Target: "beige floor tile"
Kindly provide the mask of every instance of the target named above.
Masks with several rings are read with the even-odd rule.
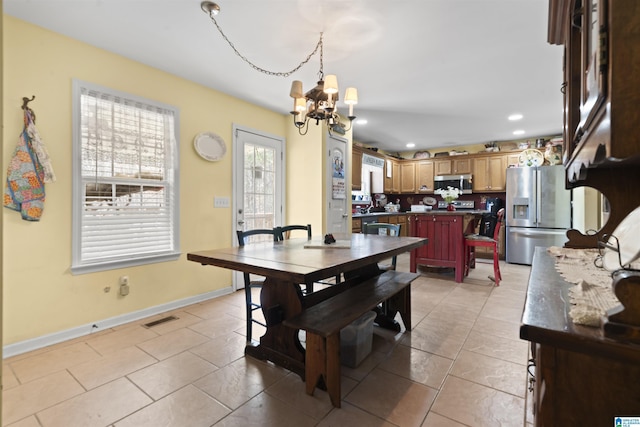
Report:
[[[515,395],[519,397],[524,397],[525,391],[525,382],[523,374],[527,369],[520,364],[513,363],[476,353],[463,350],[459,355],[454,364],[450,374],[460,378],[491,387],[501,391]]]
[[[184,352],[142,369],[129,375],[129,379],[148,394],[155,400],[157,400],[203,377],[217,369],[214,365],[188,352]]]
[[[158,335],[150,329],[137,325],[133,326],[115,330],[109,334],[105,334],[94,338],[90,338],[86,341],[89,345],[102,355],[139,344],[153,338],[157,337]]]
[[[523,304],[509,299],[505,305],[505,301],[497,298],[492,299],[490,298],[485,305],[480,315],[486,317],[509,322],[516,323],[520,322],[522,316]]]
[[[230,300],[228,299],[221,299],[217,298],[212,300],[199,303],[184,308],[183,311],[202,319],[210,319],[220,317],[221,315],[230,311],[237,313],[239,308],[244,308],[244,306],[239,307],[233,304],[229,304]],[[242,294],[244,299],[244,291],[237,292]]]
[[[463,424],[476,427],[515,426],[522,427],[524,418],[524,399],[484,386],[452,376],[448,376],[443,387],[431,408],[433,412]]]
[[[118,351],[109,353],[103,357],[71,367],[69,370],[72,374],[85,388],[89,390],[129,374],[157,362],[157,360],[138,348],[136,347],[129,347]]]
[[[305,384],[300,377],[294,373],[290,373],[265,390],[266,393],[288,404],[293,406],[298,410],[315,419],[320,420],[328,414],[333,408],[328,394],[324,391],[317,388],[312,396],[306,394],[305,388]]]
[[[505,338],[472,331],[469,336],[463,347],[466,350],[471,351],[518,364],[523,365],[527,365],[528,342],[523,340]]]
[[[37,414],[44,427],[80,426],[85,427],[102,427],[107,426],[149,404],[153,401],[126,378],[122,378],[54,406]]]
[[[411,381],[377,368],[369,375],[350,393],[344,398],[347,402],[394,424],[404,426],[420,426],[437,394],[437,390]]]
[[[167,333],[138,344],[138,347],[157,359],[162,360],[209,341],[206,337],[191,330],[186,328],[182,328]]]
[[[450,359],[454,359],[462,347],[468,334],[468,328],[447,324],[434,326],[427,324],[423,326],[427,320],[425,320],[402,339],[401,344],[408,346],[434,354]]]
[[[453,363],[453,360],[436,355],[403,345],[399,345],[389,357],[379,365],[379,368],[389,372],[436,389],[440,388]]]
[[[388,356],[384,353],[376,352],[372,352],[366,357],[361,361],[361,363],[354,368],[343,365],[341,367],[341,374],[354,380],[359,381],[363,379],[376,367]]]
[[[219,367],[225,366],[234,361],[243,358],[246,341],[245,336],[232,332],[227,334],[216,337],[200,345],[190,349],[191,352]]]
[[[465,427],[465,425],[457,422],[430,411],[421,427]]]
[[[315,426],[317,421],[299,411],[294,407],[287,404],[265,393],[261,393],[253,398],[215,425],[215,427],[305,427]]]
[[[85,343],[79,343],[72,345],[59,348],[54,348],[48,351],[29,358],[25,358],[10,364],[11,368],[19,381],[23,384],[52,373],[57,372],[80,363],[99,358],[101,356]]]
[[[3,412],[2,417],[3,425],[9,424],[73,397],[82,394],[86,390],[66,371],[61,371],[38,379],[3,392],[2,408]]]
[[[209,427],[230,413],[230,410],[192,385],[189,385],[165,397],[116,423],[114,427],[156,427],[160,426],[171,427]]]
[[[510,322],[479,316],[476,321],[472,329],[473,331],[506,338],[519,339],[520,324],[518,323]]]
[[[341,408],[334,408],[329,415],[322,420],[316,427],[357,427],[361,426],[372,427],[392,427],[395,425],[389,423],[384,420],[366,412],[356,407],[345,402],[342,402]]]
[[[18,386],[20,384],[9,364],[5,363],[2,369],[2,389],[6,391],[11,388]]]
[[[289,372],[283,369],[254,359],[250,357],[244,357],[214,372],[195,382],[194,385],[232,409],[236,409],[277,381],[283,378]]]
[[[204,336],[211,338],[223,335],[240,328],[245,328],[246,322],[243,320],[224,314],[212,319],[204,320],[188,327],[190,329]]]
[[[21,420],[6,427],[42,427],[35,416],[31,416],[29,417]]]

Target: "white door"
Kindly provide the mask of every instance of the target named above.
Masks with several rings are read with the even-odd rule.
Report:
[[[233,186],[234,190],[233,205],[233,238],[234,246],[238,245],[235,230],[247,230],[261,228],[270,229],[282,223],[284,192],[284,139],[268,135],[249,129],[234,126],[233,165]],[[244,288],[242,274],[235,272],[234,277],[234,289]],[[258,241],[273,238],[270,236],[251,236],[252,241]]]
[[[347,150],[347,140],[338,136],[330,135],[327,137],[328,161],[328,165],[326,173],[327,183],[326,199],[328,212],[327,213],[326,225],[327,233],[349,233],[351,229],[347,225],[349,215],[347,210],[351,205],[349,193],[347,185],[350,181],[348,178],[350,172],[347,167],[350,155]]]

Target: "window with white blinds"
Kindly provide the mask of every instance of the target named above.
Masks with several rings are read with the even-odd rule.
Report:
[[[178,112],[176,108],[118,92],[81,81],[74,81],[73,238],[72,272],[76,274],[177,259],[179,255],[178,176],[178,157],[177,136]]]

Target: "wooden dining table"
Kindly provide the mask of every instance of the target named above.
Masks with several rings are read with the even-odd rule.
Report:
[[[267,326],[265,333],[258,342],[247,342],[244,353],[262,360],[266,359],[297,373],[304,379],[305,353],[298,336],[298,331],[282,324],[284,320],[296,316],[304,310],[381,273],[376,263],[396,255],[416,249],[428,243],[426,238],[412,237],[392,237],[377,235],[354,234],[341,237],[336,235],[337,243],[324,245],[322,237],[292,239],[276,242],[253,243],[240,247],[232,247],[187,253],[187,260],[206,265],[211,265],[266,277],[261,292],[260,299]],[[303,293],[300,287],[337,276],[345,278],[340,283],[311,293]]]

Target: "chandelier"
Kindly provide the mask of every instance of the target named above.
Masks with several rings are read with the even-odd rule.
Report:
[[[293,81],[289,95],[294,99],[294,107],[291,113],[293,117],[293,123],[301,135],[306,135],[310,122],[314,120],[317,126],[321,121],[325,122],[330,133],[335,132],[343,134],[351,129],[351,125],[356,117],[353,114],[353,105],[357,104],[357,89],[352,87],[347,88],[345,92],[344,104],[348,105],[349,109],[348,117],[349,125],[346,127],[337,111],[337,103],[339,99],[339,91],[336,74],[324,76],[323,51],[323,33],[320,33],[320,38],[313,51],[299,64],[290,71],[282,72],[270,71],[255,65],[239,52],[222,30],[214,17],[220,12],[220,8],[216,3],[209,1],[204,1],[200,4],[202,10],[207,13],[224,39],[239,57],[257,71],[274,76],[287,77],[297,71],[311,59],[316,53],[320,52],[320,66],[317,85],[306,93],[303,93],[302,82],[298,80]]]

